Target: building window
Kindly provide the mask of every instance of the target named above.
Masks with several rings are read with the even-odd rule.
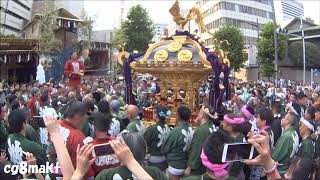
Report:
[[[207,24],[206,23],[206,27],[210,30],[211,29],[217,28],[224,25],[231,25],[236,26],[240,28],[245,29],[257,30],[258,26],[257,28],[258,25],[261,26],[261,24],[257,24],[256,22],[251,22],[238,19],[230,18],[220,18],[220,19],[213,21]]]
[[[269,0],[251,0],[253,1],[265,4],[269,5],[271,1]],[[270,2],[269,3],[269,1],[270,1]]]
[[[206,17],[220,10],[225,10],[236,11],[235,4],[236,6],[236,4],[228,2],[220,2],[216,4],[215,5],[204,12],[202,13],[203,17]],[[263,10],[250,7],[242,5],[238,5],[239,7],[239,12],[245,13],[247,14],[251,14],[256,16],[265,17],[263,18],[268,18],[267,14],[270,12],[268,12]],[[266,2],[268,1],[264,1],[260,0],[262,4],[262,2]]]

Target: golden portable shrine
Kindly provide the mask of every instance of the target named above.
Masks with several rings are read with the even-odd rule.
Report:
[[[224,98],[228,98],[229,81],[228,80],[230,63],[223,51],[218,48],[220,41],[215,43],[216,45],[209,48],[204,46],[203,41],[195,33],[191,33],[187,31],[183,31],[185,23],[194,18],[202,31],[209,32],[204,26],[202,18],[199,9],[193,8],[190,10],[188,15],[184,18],[180,15],[180,11],[178,1],[168,11],[173,15],[173,19],[181,29],[172,36],[164,38],[158,42],[153,44],[149,44],[149,48],[143,53],[121,51],[118,58],[119,63],[123,65],[127,90],[127,103],[131,104],[135,103],[134,97],[132,93],[132,73],[145,73],[150,74],[160,80],[159,83],[161,93],[157,97],[157,102],[166,104],[171,107],[172,115],[167,119],[167,123],[171,125],[175,125],[176,111],[177,107],[181,104],[187,105],[193,112],[193,120],[197,115],[197,110],[199,106],[196,102],[199,88],[202,80],[207,78],[211,73],[213,78],[210,87],[209,101],[208,105],[214,107],[217,114],[218,114]],[[153,107],[144,110],[144,120],[147,125],[153,122],[152,113]],[[222,81],[220,74],[223,73]]]

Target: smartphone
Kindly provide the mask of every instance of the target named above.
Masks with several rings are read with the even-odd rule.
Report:
[[[94,148],[92,154],[93,157],[102,156],[113,154],[114,154],[114,151],[109,143],[104,143],[106,144],[102,144],[94,145]]]
[[[38,127],[46,127],[43,119],[43,116],[33,116],[33,119],[35,123],[36,123]]]
[[[252,159],[253,158],[254,148],[251,144],[247,143],[227,143],[229,144],[225,144],[224,147],[222,158],[222,162],[234,162],[243,160]]]

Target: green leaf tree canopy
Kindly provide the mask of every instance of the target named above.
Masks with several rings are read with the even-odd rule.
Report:
[[[126,19],[121,25],[121,29],[123,30],[124,38],[124,39],[126,43],[125,49],[128,51],[138,50],[139,52],[147,49],[148,45],[151,41],[154,35],[154,26],[152,21],[148,14],[147,10],[140,5],[136,5],[136,6],[131,7],[127,15]]]
[[[93,26],[92,27],[93,21],[89,16],[88,16],[84,10],[85,9],[82,9],[81,14],[81,19],[83,20],[79,25],[77,33],[78,33],[78,37],[79,37],[81,41],[80,41],[79,45],[80,50],[86,49],[90,47],[91,40],[92,36],[92,32]]]
[[[275,57],[274,40],[274,32],[279,26],[275,27],[273,23],[269,21],[269,23],[264,24],[262,30],[260,34],[260,38],[257,45],[258,49],[258,62],[260,62],[262,75],[266,77],[271,77],[274,73],[274,61]],[[287,36],[278,34],[277,38],[278,46],[278,57],[279,61],[283,60],[284,59],[287,45]]]
[[[306,64],[309,66],[315,66],[319,67],[320,65],[320,48],[317,47],[314,43],[310,42],[305,42],[306,50]],[[303,43],[300,39],[300,41],[296,41],[291,43],[288,48],[288,57],[289,57],[291,61],[293,61],[295,65],[303,65]]]
[[[39,46],[39,50],[40,54],[45,54],[49,53],[54,50],[59,50],[62,43],[61,41],[55,38],[55,34],[54,31],[57,27],[56,19],[57,17],[57,11],[50,8],[47,1],[45,1],[44,8],[41,13],[39,23],[40,21],[40,31]]]
[[[230,60],[231,64],[231,68],[234,68],[235,71],[238,71],[241,67],[245,66],[243,64],[246,60],[244,57],[244,52],[243,54],[244,47],[244,43],[242,34],[239,28],[235,26],[224,26],[221,28],[216,32],[215,33],[214,38],[215,38],[221,41],[226,40],[231,44],[223,43],[219,46],[223,51],[228,53],[228,59]]]
[[[114,30],[115,34],[112,39],[112,44],[116,46],[116,48],[120,51],[122,50],[120,46],[117,45],[122,45],[127,42],[127,39],[122,28],[118,28]]]

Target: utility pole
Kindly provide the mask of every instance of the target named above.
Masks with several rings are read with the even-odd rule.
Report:
[[[305,40],[306,38],[304,34],[303,23],[303,21],[301,17],[300,22],[301,36],[299,35],[297,35],[293,33],[288,33],[288,30],[284,28],[285,29],[279,28],[277,28],[276,32],[280,34],[287,35],[289,35],[297,37],[300,39],[302,39],[303,47],[303,83],[305,86],[306,80],[306,51]]]
[[[274,32],[274,42],[275,58],[274,62],[275,76],[275,83],[277,87],[278,81],[277,83],[278,79],[278,53],[277,38],[277,33],[275,29]],[[277,26],[276,22],[275,13],[274,1],[272,1],[272,6],[273,16],[273,20],[274,28],[278,27]]]
[[[312,89],[313,87],[313,75],[314,71],[311,67],[311,77],[310,82]]]
[[[121,0],[120,5],[120,16],[121,24],[124,20],[124,8],[125,4],[124,6],[124,0]]]
[[[256,25],[257,29],[257,37],[258,35],[257,39],[259,40],[259,34],[260,28],[258,18],[256,19],[257,27]]]
[[[306,81],[306,56],[305,41],[304,30],[303,23],[303,19],[301,15],[300,22],[301,24],[300,25],[302,37],[303,43],[303,85],[305,85]]]

